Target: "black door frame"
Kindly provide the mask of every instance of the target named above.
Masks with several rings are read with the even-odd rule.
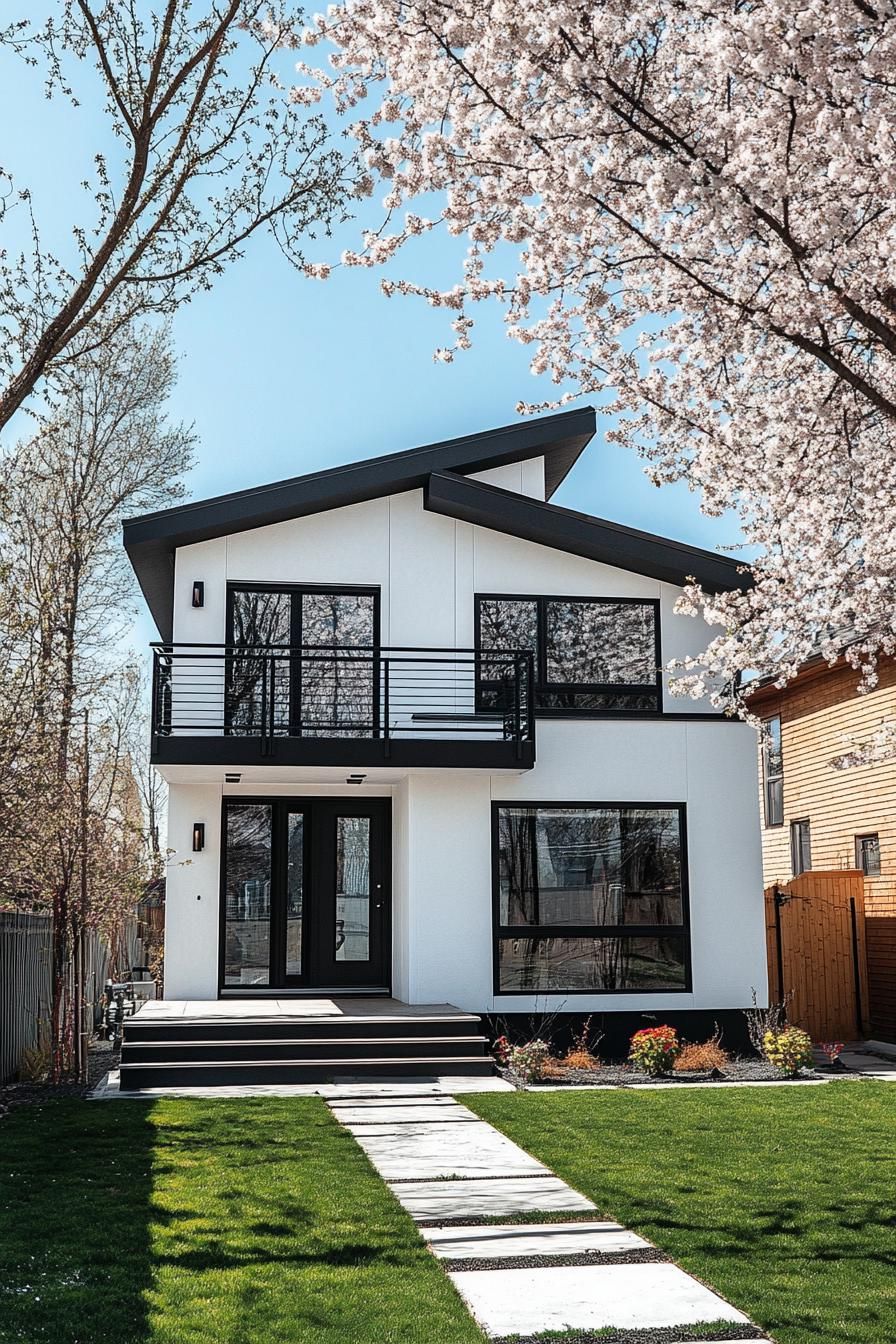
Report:
[[[221,844],[219,871],[219,945],[218,996],[239,994],[242,989],[254,996],[319,993],[331,989],[343,992],[381,990],[391,994],[391,923],[392,901],[391,862],[391,796],[354,797],[341,795],[253,796],[227,795],[222,799]],[[227,808],[241,804],[271,806],[271,875],[270,952],[268,984],[252,988],[225,984]],[[327,953],[335,915],[335,820],[338,815],[371,817],[370,960],[364,963],[338,962]],[[286,977],[286,892],[288,815],[303,812],[307,831],[303,844],[303,975]]]

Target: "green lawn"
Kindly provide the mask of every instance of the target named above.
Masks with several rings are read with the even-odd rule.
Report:
[[[28,1344],[381,1344],[480,1344],[483,1338],[412,1225],[352,1139],[316,1098],[227,1101],[174,1100],[112,1103],[60,1102],[17,1110],[0,1123],[0,1341]]]
[[[824,1087],[503,1094],[466,1096],[463,1101],[592,1198],[600,1210],[639,1231],[753,1317],[782,1344],[888,1344],[896,1335],[896,1084],[838,1082]]]

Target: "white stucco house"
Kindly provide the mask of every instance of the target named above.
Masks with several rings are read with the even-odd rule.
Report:
[[[634,1019],[647,1014],[678,1022],[720,1020],[767,992],[755,732],[693,701],[671,697],[659,668],[708,641],[708,627],[674,613],[675,599],[690,576],[719,591],[745,582],[730,559],[554,505],[549,501],[594,434],[595,413],[585,408],[145,515],[125,523],[124,542],[161,636],[154,650],[152,761],[170,785],[165,997],[193,1001],[319,995],[387,995],[408,1005],[447,1003],[472,1013],[505,1017],[552,1010]]]

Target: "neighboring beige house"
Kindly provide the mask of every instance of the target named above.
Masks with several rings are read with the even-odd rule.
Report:
[[[849,738],[866,739],[883,720],[896,718],[896,662],[886,662],[880,669],[879,686],[869,694],[857,694],[857,673],[842,660],[831,668],[822,658],[807,664],[784,690],[762,685],[750,697],[749,706],[769,725],[770,741],[759,750],[764,882],[784,881],[807,869],[861,868],[865,875],[865,900],[871,1035],[896,1041],[896,760],[843,770],[832,769],[831,760],[844,752]]]

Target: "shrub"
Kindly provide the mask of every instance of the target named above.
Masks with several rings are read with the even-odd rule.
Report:
[[[527,1082],[537,1081],[544,1078],[550,1057],[549,1047],[545,1041],[536,1039],[520,1045],[510,1047],[508,1060],[509,1066],[518,1077]]]
[[[701,1043],[685,1042],[673,1065],[676,1072],[724,1070],[730,1063],[729,1054],[721,1047],[719,1033]]]
[[[492,1053],[499,1064],[506,1067],[509,1061],[511,1047],[507,1035],[501,1035],[495,1041],[492,1048]]]
[[[829,1063],[832,1067],[836,1065],[844,1048],[844,1043],[832,1041],[830,1042],[819,1042],[820,1048],[828,1059]]]
[[[48,1077],[51,1065],[51,1053],[49,1045],[42,1042],[34,1047],[26,1047],[23,1051],[19,1061],[18,1076],[19,1081],[35,1083],[42,1082]]]
[[[811,1037],[798,1027],[787,1027],[778,1033],[771,1031],[767,1032],[763,1040],[763,1054],[770,1063],[787,1075],[795,1075],[802,1067],[811,1067],[813,1060]]]
[[[631,1039],[629,1057],[632,1064],[653,1077],[670,1074],[682,1047],[675,1029],[667,1025],[662,1025],[655,1028],[642,1029],[635,1033]]]
[[[572,1047],[564,1057],[563,1062],[567,1068],[583,1070],[594,1070],[601,1067],[601,1060],[588,1050]]]
[[[601,1062],[595,1051],[603,1037],[602,1032],[592,1042],[591,1014],[584,1021],[579,1033],[573,1035],[573,1042],[571,1047],[564,1057],[563,1062],[568,1068],[590,1070],[600,1068]]]

